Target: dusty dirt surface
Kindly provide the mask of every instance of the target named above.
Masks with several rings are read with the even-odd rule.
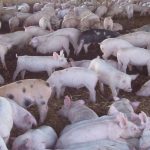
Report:
[[[109,107],[108,107],[112,102],[110,89],[107,87],[105,87],[105,93],[106,94],[102,95],[99,89],[99,88],[98,84],[96,88],[97,98],[97,102],[94,104],[88,101],[89,94],[88,91],[84,88],[83,88],[79,90],[69,88],[65,91],[65,95],[73,96],[72,97],[73,100],[81,99],[85,100],[87,105],[91,108],[100,116],[106,114]],[[141,73],[140,71],[140,75],[135,81],[134,80],[132,85],[133,89],[133,92],[131,93],[120,91],[119,96],[127,98],[132,101],[137,100],[141,102],[141,103],[137,111],[138,112],[143,111],[150,115],[150,98],[136,96],[135,93],[145,81],[149,80],[149,78],[147,75],[147,71],[145,67]],[[56,99],[55,97],[49,100],[49,109],[48,113],[47,118],[44,124],[52,126],[56,131],[59,135],[60,132],[69,122],[65,119],[59,116],[58,117],[57,111],[59,110],[63,103],[63,97],[59,99]],[[6,81],[6,85],[7,84],[12,82],[12,76],[14,71],[16,67],[16,56],[15,58],[16,53],[19,55],[40,55],[35,52],[31,47],[25,47],[24,49],[18,50],[17,48],[13,48],[6,56],[6,61],[8,69],[8,72],[3,69],[1,63],[0,66],[0,72],[4,77]],[[149,16],[147,17],[136,17],[130,20],[124,19],[118,19],[114,21],[123,24],[125,30],[122,32],[129,32],[129,30],[146,24],[150,24],[150,18]],[[76,60],[87,59],[91,59],[97,56],[97,55],[101,55],[101,53],[98,45],[90,45],[88,54],[84,54],[84,52],[80,53],[80,55],[76,57],[73,54],[73,50],[70,56],[71,57]],[[25,77],[26,79],[33,78],[38,78],[46,80],[48,77],[46,73],[47,72],[39,73],[33,73],[27,72]],[[36,107],[34,108],[30,108],[30,110],[38,120],[38,113]],[[22,132],[17,129],[14,129],[11,136],[14,137],[20,134]],[[5,33],[9,31],[8,28],[7,24],[6,24],[1,31],[1,33]],[[135,74],[139,72],[135,69],[131,72],[127,72],[130,74]],[[17,81],[21,79],[19,75],[17,79]]]

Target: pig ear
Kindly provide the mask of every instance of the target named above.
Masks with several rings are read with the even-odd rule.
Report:
[[[135,102],[130,102],[130,103],[132,106],[135,112],[136,108],[137,109],[140,104],[140,102],[138,101],[133,101]]]
[[[69,96],[65,96],[64,103],[64,104],[66,107],[70,107],[71,105],[71,100]]]
[[[145,112],[141,111],[141,113],[139,115],[139,119],[141,120],[141,124],[144,124],[148,122],[148,118]]]
[[[134,75],[130,75],[131,79],[134,80],[140,75],[138,74]]]
[[[122,129],[127,127],[127,121],[128,121],[124,114],[123,113],[119,113],[117,116],[117,119],[119,123],[119,125]]]
[[[59,57],[59,55],[55,52],[53,52],[53,57],[54,59],[58,59]]]
[[[110,108],[108,112],[109,115],[113,114],[116,114],[120,112],[116,109],[116,106],[115,108],[112,104],[112,106],[110,106]],[[110,113],[111,111],[111,114]]]
[[[85,103],[85,101],[83,100],[78,100],[77,102],[82,105],[86,104]]]

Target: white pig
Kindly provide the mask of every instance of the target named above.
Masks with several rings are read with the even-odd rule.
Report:
[[[51,24],[49,19],[45,17],[42,17],[39,21],[39,25],[42,29],[46,29],[44,30],[49,29],[51,32],[52,30]]]
[[[8,148],[7,148],[5,143],[2,137],[0,135],[0,146],[1,150],[8,150]]]
[[[96,102],[96,93],[95,89],[98,79],[97,75],[92,71],[87,69],[88,68],[76,67],[71,67],[63,70],[57,71],[56,71],[48,78],[47,82],[55,89],[56,89],[57,98],[64,95],[65,89],[67,87],[73,87],[78,89],[82,87],[86,87],[90,93],[90,99],[92,102]]]
[[[15,17],[10,18],[9,21],[9,27],[11,32],[15,31],[19,26],[20,22],[18,18],[18,17],[15,16]]]
[[[67,36],[59,35],[52,35],[54,36],[49,36],[46,41],[42,42],[40,42],[40,40],[36,37],[35,37],[30,41],[30,45],[32,45],[32,47],[37,48],[37,52],[39,52],[43,54],[48,53],[56,52],[61,50],[63,49],[67,54],[68,57],[70,53],[69,44],[69,40]]]
[[[37,129],[31,130],[30,130],[22,135],[18,136],[13,143],[12,150],[47,150],[47,148],[52,148],[54,145],[57,139],[57,135],[53,128],[49,126],[42,126]]]
[[[125,72],[126,72],[127,67],[130,63],[130,65],[141,66],[147,66],[148,74],[149,76],[150,74],[150,51],[146,49],[142,48],[134,47],[130,47],[132,48],[120,48],[120,49],[117,53],[117,57],[119,69],[122,69],[124,73]]]
[[[117,51],[121,48],[135,47],[127,41],[121,39],[113,38],[109,38],[107,39],[106,39],[100,43],[100,46],[101,50],[103,53],[102,57],[105,59],[107,59],[109,56],[114,55],[112,56],[117,56]]]
[[[32,34],[32,36],[37,37],[35,36],[40,36],[49,34],[50,32],[50,31],[42,29],[41,27],[35,26],[30,26],[28,27],[24,27],[25,31],[26,32]]]
[[[104,29],[109,30],[113,31],[111,30],[113,30],[113,21],[111,17],[105,17],[104,20],[103,24],[104,28]]]
[[[146,48],[144,47],[150,48],[150,43],[149,45],[150,41],[150,33],[148,32],[142,31],[139,31],[135,32],[122,35],[116,38],[122,39],[127,41],[133,45],[137,47],[141,47]]]
[[[121,89],[125,91],[130,92],[132,91],[131,85],[131,81],[136,79],[138,75],[128,75],[118,70],[112,66],[108,63],[98,57],[94,59],[93,59],[90,64],[89,69],[90,69],[96,72],[99,77],[99,80],[102,93],[104,91],[103,84],[105,84],[109,86],[112,92],[112,95],[114,100],[118,100],[119,98],[117,96],[120,88]]]
[[[136,92],[136,95],[141,96],[150,96],[150,80],[148,80],[148,81],[144,83],[140,89]]]
[[[21,106],[24,107],[28,107],[32,105],[36,105],[38,106],[38,110],[40,114],[40,122],[43,123],[45,119],[47,114],[48,108],[47,104],[49,99],[51,95],[52,90],[49,84],[46,82],[40,79],[25,79],[27,80],[22,80],[5,85],[0,87],[0,96],[7,97],[14,100],[17,103]]]
[[[60,116],[63,116],[69,119],[70,122],[73,123],[79,122],[83,120],[87,120],[91,119],[98,118],[98,115],[91,109],[85,105],[85,101],[83,100],[79,100],[75,101],[75,102],[70,99],[70,97],[66,96],[65,95],[64,104],[61,109],[60,109],[58,113],[59,113]]]
[[[19,73],[20,72],[21,72],[22,78],[23,80],[24,78],[26,70],[27,71],[33,72],[37,72],[46,71],[49,77],[53,71],[57,68],[62,67],[67,67],[68,63],[66,57],[65,59],[63,51],[60,51],[60,55],[55,52],[53,52],[53,56],[26,56],[28,55],[22,56],[17,56],[18,60],[17,61],[17,66],[15,71],[13,75],[13,81],[14,81]]]
[[[22,3],[22,4],[18,6],[18,11],[25,13],[28,13],[30,11],[30,7],[29,4],[25,3]]]
[[[116,118],[112,120],[105,120],[103,121],[98,118],[79,122],[78,123],[74,124],[73,123],[74,127],[67,130],[65,129],[69,127],[64,128],[65,132],[61,131],[63,132],[59,138],[56,145],[56,148],[61,148],[74,144],[78,144],[84,142],[89,142],[97,140],[106,139],[116,140],[122,137],[122,138],[139,137],[141,133],[140,129],[134,124],[127,119],[121,112],[120,114],[118,114]],[[77,124],[77,126],[75,125]],[[72,126],[71,124],[70,126]]]

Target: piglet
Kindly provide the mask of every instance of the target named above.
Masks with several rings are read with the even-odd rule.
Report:
[[[47,81],[53,88],[56,92],[57,96],[58,99],[59,97],[64,95],[65,89],[67,87],[71,87],[76,88],[78,89],[82,87],[86,87],[88,90],[90,94],[90,100],[93,102],[97,101],[96,100],[96,94],[95,89],[98,79],[97,75],[93,71],[86,69],[88,68],[78,67],[71,67],[63,70],[57,71],[55,71],[47,80]]]
[[[87,120],[91,119],[98,118],[98,115],[91,109],[85,105],[85,101],[83,100],[79,100],[75,101],[75,102],[71,100],[68,96],[65,96],[64,103],[64,104],[61,109],[60,109],[58,113],[59,113],[59,115],[63,116],[67,118],[68,118],[71,123],[75,123],[83,120]]]
[[[103,24],[104,28],[104,29],[109,30],[113,31],[111,30],[113,30],[113,21],[111,17],[105,17],[104,20]]]
[[[22,78],[23,79],[24,79],[25,73],[26,71],[35,72],[46,71],[48,73],[49,77],[53,71],[57,68],[62,67],[67,67],[68,63],[66,58],[64,56],[63,49],[60,53],[60,55],[55,52],[53,52],[53,56],[26,56],[28,55],[22,56],[17,56],[18,60],[17,61],[17,66],[13,76],[13,81],[14,81],[19,73],[20,72],[21,72]]]
[[[141,96],[150,96],[150,80],[148,80],[148,81],[144,83],[140,89],[136,92],[136,95]]]
[[[39,150],[47,150],[48,148],[52,148],[54,145],[57,139],[57,135],[53,128],[49,126],[42,126],[38,128],[33,130],[30,130],[22,135],[18,136],[13,143],[12,148],[12,150],[34,150],[32,149]]]
[[[14,100],[17,103],[21,106],[26,108],[32,105],[37,105],[40,115],[40,123],[43,123],[46,117],[48,109],[48,104],[47,106],[48,101],[51,96],[51,94],[52,90],[50,86],[47,82],[40,79],[25,79],[27,80],[22,80],[5,85],[0,87],[0,96],[7,97]]]
[[[131,81],[136,79],[138,75],[129,75],[122,72],[112,66],[104,60],[98,57],[94,59],[90,62],[89,69],[93,70],[99,76],[99,80],[102,93],[103,91],[104,93],[104,89],[103,84],[105,84],[109,86],[112,92],[113,98],[115,100],[119,100],[119,98],[117,96],[120,88],[121,89],[125,91],[130,92],[132,91],[131,82]],[[110,73],[111,71],[111,75]]]

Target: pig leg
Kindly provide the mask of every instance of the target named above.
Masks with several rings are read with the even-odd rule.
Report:
[[[128,64],[128,61],[124,62],[122,67],[122,71],[126,73],[127,68]]]
[[[65,91],[65,87],[62,87],[61,89],[60,96],[63,96]]]
[[[80,52],[84,44],[84,40],[81,40],[79,45],[78,48],[79,49],[76,49],[75,55],[78,55]]]
[[[47,69],[47,73],[49,77],[50,77],[53,71],[52,70],[52,69],[48,70]]]
[[[5,54],[4,54],[0,56],[1,57],[1,61],[4,69],[7,70],[7,67],[5,61]]]
[[[21,68],[17,66],[17,67],[13,75],[13,80],[14,82],[16,78],[19,73],[22,69],[19,69]]]
[[[99,81],[100,90],[102,93],[103,95],[104,93],[104,84]]]
[[[57,85],[56,90],[57,91],[56,94],[57,99],[59,99],[61,95],[61,86],[58,87]]]
[[[147,64],[148,76],[150,76],[150,60],[148,60]]]
[[[94,88],[92,87],[87,87],[87,88],[89,91],[90,95],[90,99],[92,102],[96,102],[96,92]]]
[[[63,47],[67,54],[68,57],[70,53],[69,45],[69,41],[68,44],[64,45]]]
[[[110,88],[112,92],[113,99],[116,101],[119,100],[119,97],[117,97],[118,94],[116,88],[115,87],[111,85]]]
[[[102,57],[105,61],[106,59],[107,61],[108,57],[112,54],[109,52],[105,53],[102,55]]]
[[[22,71],[21,72],[21,79],[24,79],[25,77],[25,75],[26,71],[24,70]]]
[[[40,116],[40,123],[43,123],[46,118],[48,110],[48,108],[47,103],[44,103],[45,101],[43,101],[39,104],[38,105],[38,109]],[[42,103],[42,102],[43,102],[43,103]]]
[[[88,46],[91,44],[84,44],[84,46],[83,46],[86,54],[87,52],[88,54]]]

